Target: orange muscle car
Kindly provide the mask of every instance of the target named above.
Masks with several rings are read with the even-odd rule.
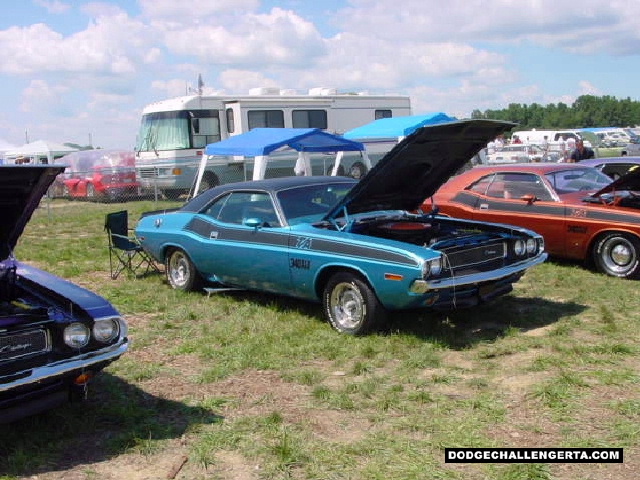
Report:
[[[614,181],[596,169],[578,164],[560,163],[479,166],[452,178],[437,191],[433,198],[424,202],[422,209],[439,208],[440,213],[459,218],[516,225],[533,230],[544,237],[547,251],[551,256],[593,262],[597,270],[615,277],[640,278],[640,172],[631,173]]]

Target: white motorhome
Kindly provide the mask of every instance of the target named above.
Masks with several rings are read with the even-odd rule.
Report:
[[[192,188],[203,152],[206,145],[249,131],[255,127],[316,128],[338,134],[380,118],[405,116],[411,114],[410,98],[406,96],[340,94],[334,89],[320,88],[312,89],[305,95],[295,94],[288,90],[262,88],[251,90],[247,96],[217,96],[195,95],[175,98],[152,103],[144,108],[136,148],[136,169],[138,179],[143,187],[157,189],[172,199]],[[251,178],[249,160],[219,158],[208,163],[201,185],[205,188],[219,184]],[[348,160],[343,164],[348,173]]]

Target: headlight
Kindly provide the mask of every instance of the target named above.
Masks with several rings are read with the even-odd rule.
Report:
[[[426,278],[431,275],[436,276],[440,274],[442,270],[442,257],[438,257],[433,259],[425,261],[423,268],[423,278]]]
[[[110,341],[117,337],[119,333],[119,324],[115,318],[107,318],[105,319],[97,319],[94,324],[93,329],[93,335],[96,340],[100,342],[105,343]]]
[[[524,240],[520,239],[519,239],[515,241],[514,246],[514,251],[517,256],[521,256],[524,255],[526,247],[525,242]]]
[[[545,247],[545,245],[543,237],[539,237],[537,238],[538,248],[538,252],[541,253],[544,251]]]
[[[430,261],[431,269],[431,274],[434,275],[438,275],[441,273],[442,269],[442,257],[438,257]]]
[[[527,254],[531,255],[531,254],[535,253],[537,247],[535,239],[531,238],[528,238],[526,242],[526,248]]]
[[[85,325],[81,323],[75,322],[67,326],[64,330],[64,340],[65,344],[72,348],[80,348],[85,346],[88,344],[90,337],[90,333],[89,328]]]

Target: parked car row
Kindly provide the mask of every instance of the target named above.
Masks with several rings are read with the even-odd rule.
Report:
[[[560,158],[559,152],[545,150],[541,147],[537,145],[517,144],[510,144],[502,147],[487,155],[486,160],[486,164],[498,164],[523,163],[540,162],[557,162]]]
[[[207,190],[176,210],[145,214],[136,225],[136,235],[145,252],[164,265],[168,282],[173,289],[235,288],[287,295],[318,303],[329,324],[339,332],[355,335],[367,333],[383,325],[389,311],[419,308],[437,310],[476,306],[507,294],[527,270],[545,261],[548,255],[591,261],[599,271],[617,278],[640,278],[640,171],[637,159],[627,158],[570,164],[532,162],[478,166],[452,177],[491,139],[513,127],[509,122],[485,120],[465,120],[424,127],[406,137],[359,181],[344,177],[289,177],[222,185]],[[15,259],[12,252],[25,226],[43,195],[64,169],[59,166],[3,166],[0,176],[0,201],[6,208],[0,243],[0,424],[37,413],[79,396],[93,376],[126,352],[128,346],[127,323],[110,303],[98,295]]]

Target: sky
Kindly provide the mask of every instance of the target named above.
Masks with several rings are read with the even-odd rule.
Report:
[[[502,109],[512,103],[527,104],[571,103],[583,94],[640,100],[640,32],[636,14],[639,0],[446,0],[127,0],[97,1],[67,0],[0,1],[0,141],[18,146],[34,140],[130,149],[134,146],[142,108],[148,103],[184,94],[202,76],[205,94],[247,94],[252,87],[278,87],[304,93],[315,87],[331,87],[343,92],[410,95],[414,115],[440,111],[459,118],[469,117],[473,110]]]

